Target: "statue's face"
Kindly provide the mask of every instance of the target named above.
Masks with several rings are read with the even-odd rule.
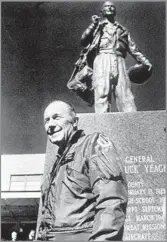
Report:
[[[53,102],[55,103],[51,103],[46,109],[44,113],[44,123],[45,129],[49,139],[52,143],[57,145],[60,146],[64,143],[66,143],[69,138],[74,131],[76,126],[74,118],[72,116],[66,103],[59,103]]]
[[[115,5],[111,2],[110,1],[106,1],[103,5],[102,10],[102,14],[104,17],[107,16],[113,16],[113,18],[116,14],[116,9]]]

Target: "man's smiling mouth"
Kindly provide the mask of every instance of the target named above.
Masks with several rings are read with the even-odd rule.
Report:
[[[53,136],[60,132],[62,130],[59,126],[58,128],[50,129],[48,129],[47,134],[51,136]]]

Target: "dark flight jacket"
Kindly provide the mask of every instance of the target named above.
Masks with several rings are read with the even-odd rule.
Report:
[[[56,238],[56,234],[62,234],[61,238],[63,241],[63,234],[71,234],[89,232],[88,240],[96,241],[97,240],[121,240],[123,235],[123,230],[126,214],[126,209],[128,197],[127,190],[127,186],[123,164],[119,157],[113,144],[106,136],[99,133],[94,133],[86,136],[80,129],[73,136],[66,149],[58,158],[52,168],[50,175],[50,181],[44,183],[42,190],[43,212],[42,219],[40,227],[39,238],[44,235],[44,240],[52,240]]]

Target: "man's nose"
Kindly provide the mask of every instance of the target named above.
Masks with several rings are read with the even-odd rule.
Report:
[[[56,124],[55,120],[51,119],[51,121],[50,119],[47,125],[47,129],[49,130],[49,133],[53,131],[55,129],[56,125]]]
[[[50,125],[49,125],[47,130],[47,134],[50,134],[54,132],[55,126],[54,124],[54,126]]]
[[[56,124],[56,120],[52,119],[50,119],[48,123],[48,127],[50,127],[54,126],[55,128]]]

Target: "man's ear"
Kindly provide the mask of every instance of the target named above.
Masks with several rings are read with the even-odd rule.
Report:
[[[73,124],[74,129],[76,130],[78,126],[78,122],[79,118],[77,117],[75,117]]]

